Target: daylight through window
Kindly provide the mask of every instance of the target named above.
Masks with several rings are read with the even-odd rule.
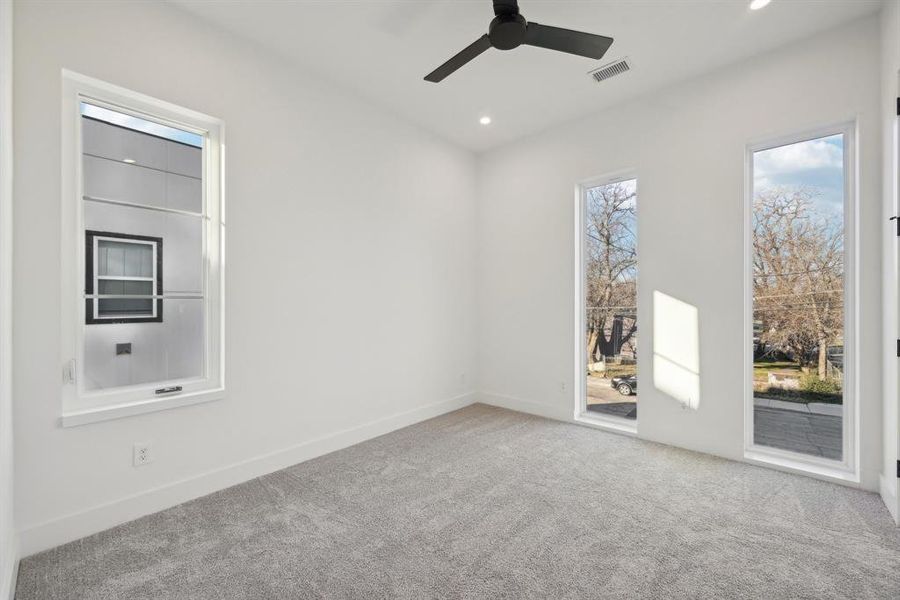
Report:
[[[637,180],[631,179],[584,188],[584,261],[583,268],[585,301],[586,389],[585,409],[591,414],[636,420],[638,390],[637,367]]]
[[[752,318],[753,380],[753,442],[757,445],[837,461],[843,460],[845,379],[845,287],[845,134],[837,134],[756,151],[753,155],[752,232],[751,248],[753,309]]]
[[[62,424],[68,426],[222,398],[224,394],[223,361],[223,273],[224,223],[222,217],[222,123],[217,119],[68,71],[63,76],[63,147],[75,151],[64,159],[62,287],[64,296],[62,316],[64,359],[62,397]]]

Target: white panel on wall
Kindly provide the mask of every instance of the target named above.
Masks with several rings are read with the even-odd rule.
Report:
[[[202,212],[202,150],[196,147],[167,140],[88,118],[83,118],[84,192],[87,196],[131,203],[196,212]]]
[[[166,206],[169,208],[199,213],[202,213],[202,183],[200,178],[188,177],[171,173],[166,173]]]
[[[185,215],[163,213],[165,225],[163,231],[163,288],[165,293],[176,292],[190,292],[201,293],[203,289],[202,276],[202,226],[203,222],[200,217]]]
[[[197,377],[203,374],[204,348],[204,316],[203,309],[204,301],[200,299],[167,299],[163,301],[164,329],[162,342],[166,349],[167,365],[167,379],[175,379]]]
[[[160,171],[103,158],[86,155],[84,162],[84,192],[86,196],[108,200],[195,212],[199,213],[202,209],[202,188],[200,179]]]
[[[200,376],[203,371],[204,350],[203,345],[203,301],[199,299],[166,299],[163,303],[163,321],[159,323],[124,323],[93,325],[87,326],[85,342],[86,389],[103,389],[117,386]],[[131,354],[116,354],[116,345],[131,344]]]
[[[90,390],[95,389],[103,389],[131,383],[140,383],[162,379],[161,375],[164,371],[164,358],[158,350],[164,323],[123,323],[114,324],[91,325],[86,328],[85,343],[85,388]],[[116,344],[132,343],[132,355],[116,355]]]
[[[136,132],[131,130],[92,119],[83,118],[83,151],[87,154],[108,158],[115,161],[134,160],[136,164],[160,170],[167,170],[167,141],[160,138]]]
[[[84,194],[91,197],[166,208],[166,174],[161,171],[89,155],[85,155],[83,164]]]
[[[202,158],[202,152],[200,148],[172,141],[166,141],[167,154],[168,158],[166,170],[170,172],[197,178],[201,178]]]
[[[163,239],[163,292],[191,292],[200,293],[202,289],[202,217],[162,212],[126,206],[120,206],[88,201],[84,206],[84,222],[86,230],[145,236],[159,237]]]

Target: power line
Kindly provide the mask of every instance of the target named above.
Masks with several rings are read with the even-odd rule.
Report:
[[[778,313],[782,312],[803,313],[808,313],[815,307],[809,306],[793,306],[789,307],[776,308],[762,309],[754,309],[754,314],[759,313]],[[834,306],[836,307],[831,307],[834,312],[841,312],[844,308],[841,306]]]
[[[822,294],[843,293],[844,289],[840,289],[836,290],[825,290],[819,291],[799,292],[758,296],[754,295],[754,300],[785,297],[808,296]]]
[[[823,268],[813,269],[805,271],[798,271],[783,273],[773,273],[753,275],[753,279],[774,277],[773,278],[792,276],[795,275],[807,275],[817,273],[828,270]],[[833,275],[841,277],[845,274],[842,271]]]

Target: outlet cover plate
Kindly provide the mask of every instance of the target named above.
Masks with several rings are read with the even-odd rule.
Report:
[[[135,443],[133,447],[133,465],[136,467],[146,465],[153,461],[150,443]]]

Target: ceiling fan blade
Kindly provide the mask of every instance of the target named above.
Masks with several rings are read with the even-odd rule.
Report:
[[[570,30],[556,27],[542,25],[534,22],[528,22],[523,43],[529,45],[564,52],[596,59],[602,58],[613,42],[613,38]]]
[[[491,43],[487,34],[485,34],[432,72],[425,76],[425,80],[431,82],[439,82],[458,69],[491,47]]]

